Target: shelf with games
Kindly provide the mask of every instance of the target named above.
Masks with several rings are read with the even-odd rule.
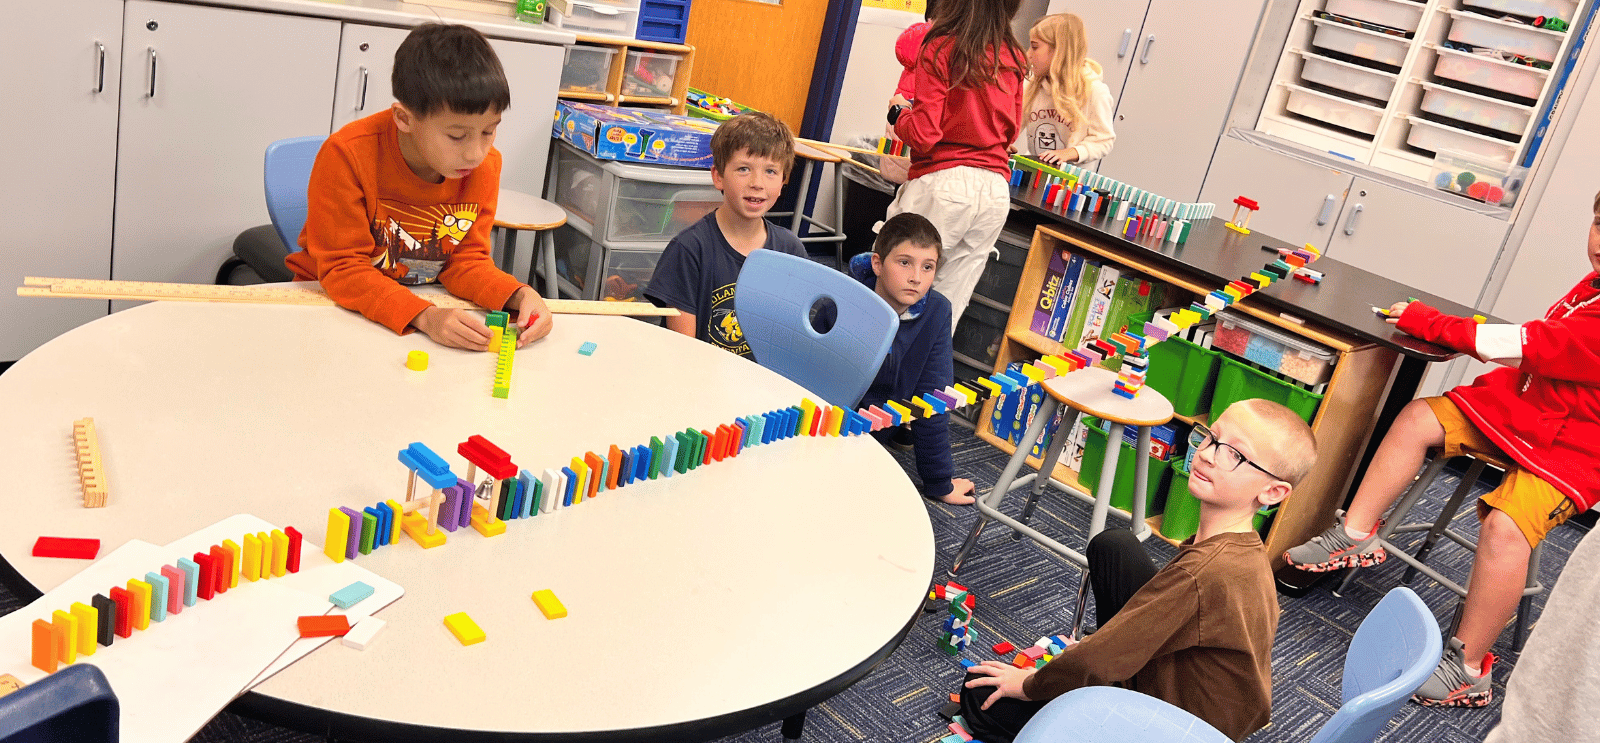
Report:
[[[558,98],[598,102],[613,105],[664,107],[677,114],[685,114],[695,53],[694,46],[579,33],[575,44],[568,47]]]
[[[1319,444],[1319,462],[1279,511],[1266,536],[1269,554],[1280,556],[1285,548],[1305,541],[1326,527],[1344,499],[1397,360],[1395,351],[1319,326],[1313,318],[1296,317],[1262,307],[1246,298],[1229,310],[1331,350],[1337,357],[1310,424]],[[1163,306],[1183,305],[1216,289],[1205,275],[1178,270],[1150,259],[1150,250],[1081,224],[1046,224],[1036,229],[993,367],[998,374],[1010,364],[1068,350],[1061,342],[1030,328],[1053,253],[1063,250],[1118,268],[1124,275],[1136,275],[1168,286]],[[985,402],[976,429],[978,437],[1011,456],[1017,446],[994,431],[992,422],[998,397]],[[1077,472],[1058,462],[1051,476],[1066,486],[1085,493]],[[1179,441],[1185,434],[1183,428],[1210,420],[1209,410],[1197,410],[1191,415],[1177,415]],[[1197,238],[1207,231],[1223,229],[1221,220],[1210,220],[1197,226]],[[1147,519],[1159,536],[1160,514]],[[1026,462],[1036,470],[1043,462],[1031,455]]]

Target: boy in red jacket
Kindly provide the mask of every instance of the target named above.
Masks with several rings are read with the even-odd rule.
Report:
[[[1419,302],[1394,304],[1388,320],[1410,335],[1504,366],[1442,396],[1413,401],[1403,410],[1381,444],[1348,512],[1323,534],[1284,553],[1287,563],[1308,571],[1324,571],[1382,563],[1387,556],[1375,538],[1380,517],[1412,481],[1429,449],[1439,447],[1448,458],[1466,451],[1503,452],[1516,462],[1499,487],[1479,500],[1480,536],[1460,625],[1431,679],[1412,698],[1423,705],[1484,707],[1491,700],[1491,646],[1515,610],[1524,587],[1529,554],[1551,529],[1595,505],[1600,493],[1600,381],[1600,219],[1600,198],[1597,194],[1586,246],[1592,271],[1539,319],[1518,325],[1480,324],[1471,319],[1448,316]]]

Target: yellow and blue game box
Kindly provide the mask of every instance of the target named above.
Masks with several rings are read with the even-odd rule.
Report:
[[[602,159],[660,165],[707,168],[712,165],[710,141],[717,123],[653,110],[622,108],[562,100],[556,106],[552,136],[566,141]]]

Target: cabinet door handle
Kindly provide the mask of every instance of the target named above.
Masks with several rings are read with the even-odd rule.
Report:
[[[104,44],[97,41],[95,44],[97,52],[97,67],[96,86],[93,92],[98,93],[104,93],[105,73],[106,49]]]
[[[1132,29],[1128,28],[1124,32],[1116,54],[1117,58],[1124,58],[1127,54],[1129,50],[1129,46],[1134,33]]]
[[[1347,219],[1344,229],[1344,234],[1348,236],[1353,236],[1358,226],[1360,216],[1364,208],[1362,204],[1355,204],[1350,215]]]
[[[358,111],[364,111],[368,87],[368,68],[363,66],[359,67],[360,81],[358,101],[355,108]]]
[[[149,72],[149,78],[148,97],[152,99],[156,97],[157,93],[157,52],[152,46],[148,50]]]
[[[1332,194],[1326,195],[1316,223],[1317,226],[1322,226],[1327,224],[1331,219],[1333,215],[1333,211],[1336,201],[1336,197]]]
[[[1148,63],[1151,48],[1156,38],[1153,34],[1146,37],[1144,49],[1139,62],[1143,65]]]

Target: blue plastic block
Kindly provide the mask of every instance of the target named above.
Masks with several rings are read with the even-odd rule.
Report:
[[[560,468],[562,473],[566,479],[566,486],[565,491],[562,495],[562,503],[564,507],[569,507],[573,505],[573,501],[574,489],[577,483],[578,478],[576,472],[573,471],[570,466]]]
[[[198,564],[189,558],[180,558],[175,565],[185,573],[184,585],[185,591],[183,602],[185,607],[193,607],[198,601],[197,591],[200,572]]]
[[[150,602],[150,619],[155,622],[162,622],[167,618],[168,594],[170,587],[170,580],[158,572],[149,572],[145,577],[145,581],[150,584],[152,590]]]
[[[651,451],[648,446],[640,445],[634,448],[634,467],[631,474],[630,483],[648,480],[648,475],[651,458]]]
[[[528,518],[539,513],[539,498],[543,484],[528,471],[524,469],[519,472],[518,479],[527,495],[522,502],[522,508],[516,518]]]
[[[1015,382],[1019,388],[1026,388],[1032,385],[1033,381],[1025,374],[1019,370],[1008,370],[1003,374]]]
[[[399,452],[399,461],[417,474],[434,489],[441,489],[454,484],[457,479],[451,472],[448,464],[430,449],[420,442],[414,442]]]
[[[381,546],[380,535],[386,534],[386,530],[383,528],[384,520],[382,513],[377,507],[364,507],[362,513],[373,516],[374,522],[374,536],[372,545],[374,549]]]
[[[947,412],[947,406],[944,401],[937,398],[931,393],[925,393],[919,398],[930,405],[936,414],[941,414]]]
[[[591,356],[597,347],[595,343],[591,342],[585,342],[580,346],[579,353],[586,356]]]
[[[1012,377],[1003,374],[990,375],[989,379],[1002,387],[1004,393],[1010,393],[1018,389],[1020,386]]]
[[[630,449],[622,449],[620,453],[620,459],[617,472],[616,483],[618,488],[625,486],[629,483],[633,465],[634,452]],[[606,476],[602,475],[602,483]]]
[[[775,436],[778,427],[776,421],[776,411],[765,413],[761,415],[760,443],[764,445],[771,443],[773,435]]]
[[[523,486],[525,484],[519,479],[512,479],[508,481],[512,484],[513,491],[510,509],[507,515],[507,520],[520,518],[525,506],[528,494]]]
[[[1112,390],[1113,394],[1117,395],[1124,398],[1132,400],[1137,399],[1134,393],[1125,390],[1119,387],[1114,387]]]
[[[342,609],[346,609],[373,595],[374,591],[373,587],[363,582],[357,581],[329,595],[329,601]]]
[[[663,439],[663,448],[662,459],[658,469],[661,477],[671,478],[675,472],[674,467],[678,452],[679,440],[676,435],[669,435]]]
[[[978,664],[974,661],[964,658],[959,660],[961,666],[965,669],[970,669]]]

